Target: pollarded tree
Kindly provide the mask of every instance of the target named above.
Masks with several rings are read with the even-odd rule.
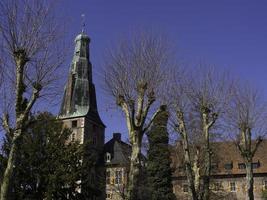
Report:
[[[17,168],[14,164],[16,155],[19,153],[18,142],[23,135],[27,127],[29,120],[29,115],[36,102],[42,95],[54,92],[52,88],[52,84],[57,78],[57,70],[63,61],[65,52],[61,45],[62,37],[58,34],[62,33],[53,15],[52,4],[47,1],[43,1],[25,0],[21,1],[13,0],[3,0],[0,4],[0,29],[1,51],[1,56],[5,58],[5,62],[0,64],[3,70],[4,83],[5,87],[1,89],[1,96],[8,98],[7,102],[11,109],[4,109],[2,119],[1,117],[2,125],[11,138],[11,145],[8,157],[7,166],[4,173],[1,186],[1,191],[0,200],[7,200],[7,193],[13,172]]]
[[[175,198],[173,193],[172,178],[172,174],[170,165],[171,163],[171,159],[169,149],[169,138],[167,130],[168,114],[165,110],[156,117],[151,128],[147,134],[149,142],[149,147],[147,155],[148,158],[146,164],[147,176],[147,184],[149,188],[148,192],[151,200],[174,200]]]
[[[141,163],[141,148],[143,136],[150,127],[155,117],[160,111],[164,109],[164,106],[157,106],[153,112],[152,109],[158,96],[161,87],[165,78],[164,68],[167,69],[171,61],[170,54],[170,49],[164,38],[148,33],[141,33],[132,36],[129,40],[123,40],[116,48],[111,50],[106,60],[106,64],[105,81],[107,90],[115,99],[117,104],[121,109],[125,116],[127,124],[130,142],[132,148],[130,168],[127,189],[127,198],[130,200],[137,199],[138,177],[140,173]]]
[[[232,91],[231,100],[228,106],[226,118],[226,124],[230,129],[231,133],[235,134],[230,136],[233,137],[236,145],[239,150],[241,156],[244,160],[246,168],[246,199],[253,200],[254,198],[253,185],[254,187],[253,172],[253,158],[257,150],[261,143],[263,138],[266,134],[266,128],[267,105],[264,99],[262,94],[258,91],[250,86],[246,85],[242,85],[236,84]]]
[[[172,84],[169,96],[172,113],[173,114],[172,121],[176,132],[179,133],[182,143],[184,157],[184,161],[186,173],[190,194],[193,200],[201,199],[208,200],[209,198],[209,191],[211,167],[211,150],[210,143],[212,130],[214,130],[214,126],[223,110],[227,98],[227,92],[229,88],[229,83],[224,75],[222,76],[209,66],[202,65],[199,71],[197,70],[189,74],[185,73],[181,73],[181,71],[176,72],[174,78],[171,83]],[[192,148],[196,143],[200,143],[201,149],[197,148]],[[200,151],[202,151],[203,160],[200,164]],[[194,158],[192,158],[193,151],[196,151]]]

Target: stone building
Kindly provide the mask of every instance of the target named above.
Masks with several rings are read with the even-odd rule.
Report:
[[[124,197],[126,190],[127,177],[129,170],[130,163],[131,147],[130,145],[126,143],[121,140],[121,134],[119,133],[114,133],[113,138],[106,143],[104,147],[105,162],[106,170],[106,199],[109,200],[111,199],[116,200],[125,199],[122,197]]]
[[[91,145],[98,157],[96,168],[90,170],[90,181],[95,184],[102,194],[102,197],[96,198],[99,199],[105,199],[105,187],[96,185],[102,182],[98,179],[104,179],[104,166],[101,166],[101,161],[103,157],[102,151],[103,152],[105,136],[105,126],[98,113],[95,88],[92,78],[92,65],[90,61],[90,52],[89,50],[90,38],[83,32],[75,37],[75,46],[73,58],[71,63],[67,82],[64,89],[64,94],[58,118],[62,120],[65,126],[72,129],[73,132],[69,141],[77,141],[82,144],[87,141],[91,141]],[[95,195],[90,198],[92,199],[96,199]],[[81,188],[81,190],[86,190],[86,188]]]
[[[246,190],[246,174],[245,163],[240,155],[238,150],[233,142],[217,142],[212,144],[213,148],[214,155],[212,161],[211,188],[211,199],[245,200]],[[258,151],[257,151],[253,160],[254,182],[254,192],[255,200],[263,200],[262,196],[265,191],[267,191],[267,158],[266,154],[267,150],[267,140],[264,140],[259,147]],[[185,175],[185,168],[182,161],[183,160],[181,150],[178,145],[172,152],[173,168],[174,172],[173,175],[173,189],[177,199],[182,200],[188,200],[188,186],[187,181]]]

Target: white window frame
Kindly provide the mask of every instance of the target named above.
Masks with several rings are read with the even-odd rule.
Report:
[[[230,191],[232,192],[236,192],[237,187],[236,186],[236,182],[235,181],[231,181],[230,184]],[[233,187],[232,188],[232,184],[235,186]],[[234,188],[234,191],[233,189]]]
[[[111,154],[107,152],[106,155],[106,162],[109,163],[111,162]]]

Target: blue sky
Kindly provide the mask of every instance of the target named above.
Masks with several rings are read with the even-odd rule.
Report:
[[[242,0],[202,0],[200,1],[186,0],[113,0],[61,0],[57,8],[67,26],[67,33],[71,42],[81,29],[81,14],[85,14],[86,30],[91,39],[91,61],[93,65],[93,78],[96,86],[99,111],[102,119],[107,126],[106,133],[107,140],[111,137],[112,132],[121,132],[127,137],[127,132],[124,119],[121,114],[115,109],[110,109],[114,102],[105,93],[102,89],[101,77],[104,51],[112,44],[114,45],[122,36],[138,28],[158,30],[164,32],[172,42],[177,52],[177,58],[188,64],[196,63],[201,60],[214,65],[219,69],[228,70],[236,77],[242,80],[250,82],[261,89],[264,94],[267,95],[267,87],[266,83],[267,71],[267,1],[261,0],[254,1]],[[62,74],[64,80],[67,78],[67,73],[72,56],[71,53]],[[56,105],[57,109],[53,109],[54,114],[60,108]]]

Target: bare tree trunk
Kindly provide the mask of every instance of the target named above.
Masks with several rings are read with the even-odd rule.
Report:
[[[246,164],[246,179],[247,195],[246,200],[254,200],[254,194],[253,190],[254,184],[253,175],[252,160],[253,159],[248,159],[245,164]]]
[[[10,183],[12,176],[14,165],[15,158],[17,147],[17,145],[15,145],[15,141],[13,140],[10,151],[8,159],[7,166],[5,170],[2,182],[1,189],[0,199],[2,200],[6,200],[8,196],[8,194]]]
[[[266,102],[261,92],[252,87],[248,85],[243,85],[235,84],[235,87],[232,88],[232,96],[231,101],[229,105],[230,106],[226,112],[228,120],[229,127],[232,132],[236,132],[236,139],[235,144],[239,151],[240,155],[243,159],[245,163],[246,169],[246,200],[254,200],[254,193],[253,188],[254,184],[253,175],[253,169],[252,162],[256,152],[257,152],[258,148],[262,141],[262,139],[266,134]],[[254,138],[258,138],[255,141]]]
[[[135,130],[132,134],[133,135],[131,143],[132,143],[131,164],[130,162],[130,171],[128,179],[128,183],[127,200],[136,200],[138,197],[138,188],[139,178],[141,167],[141,150],[142,138],[139,136],[143,135],[138,132],[138,134]]]
[[[189,148],[187,136],[186,135],[186,139],[183,138],[183,147],[185,163],[187,179],[189,188],[190,194],[192,198],[192,200],[196,200],[198,199],[197,196],[195,185],[193,173],[191,165],[190,158]]]
[[[179,111],[178,110],[177,115],[179,127],[179,131],[182,138],[183,147],[184,155],[184,160],[186,171],[187,180],[188,182],[189,192],[192,198],[192,200],[197,200],[197,194],[195,186],[194,177],[191,162],[190,153],[189,149],[188,136],[184,120],[183,112]]]
[[[209,195],[210,191],[209,186],[210,186],[210,182],[211,164],[211,156],[209,140],[209,132],[208,127],[204,127],[205,141],[205,146],[204,151],[205,149],[204,162],[204,167],[203,184],[203,200],[209,200]]]
[[[28,1],[9,1],[5,0],[0,2],[0,13],[1,17],[0,24],[0,37],[3,44],[3,56],[9,55],[5,65],[4,73],[7,74],[8,79],[4,79],[10,87],[7,91],[2,90],[4,94],[15,94],[15,98],[10,99],[10,105],[15,106],[15,113],[12,109],[4,109],[3,114],[0,119],[7,135],[11,138],[11,145],[6,168],[3,177],[1,184],[1,189],[0,200],[6,200],[8,197],[8,193],[12,176],[15,169],[15,165],[16,156],[19,152],[19,141],[23,134],[23,130],[26,129],[29,122],[29,115],[36,101],[39,97],[41,91],[45,92],[44,88],[47,88],[47,92],[51,90],[49,86],[57,80],[56,70],[61,66],[64,60],[64,45],[60,43],[64,39],[59,37],[60,31],[52,12],[52,2],[27,0]],[[9,123],[8,116],[14,112],[14,125]],[[9,68],[12,63],[12,69]],[[56,46],[60,48],[53,48]]]
[[[151,112],[151,107],[157,99],[161,95],[160,91],[164,86],[163,84],[166,79],[166,70],[170,63],[168,47],[161,37],[149,34],[142,33],[137,35],[133,36],[128,40],[122,40],[118,47],[119,48],[111,49],[106,61],[106,69],[105,78],[106,88],[111,95],[115,97],[116,103],[122,110],[125,115],[132,151],[130,163],[130,169],[127,187],[127,200],[136,200],[138,189],[139,178],[141,166],[141,146],[143,134],[144,134],[149,130],[154,119],[160,111],[167,109],[165,105],[161,105],[156,112]]]
[[[197,147],[194,160],[194,164],[193,169],[195,178],[194,176],[195,188],[197,194],[199,193],[200,189],[200,161],[199,148]]]
[[[23,94],[25,91],[25,87],[23,78],[25,65],[28,60],[26,54],[24,50],[20,50],[20,51],[14,53],[14,55],[16,62],[16,97],[15,104],[16,116],[16,120],[15,131],[13,136],[9,154],[8,157],[7,166],[5,170],[2,182],[1,189],[0,200],[6,200],[8,196],[8,193],[13,172],[15,161],[15,157],[17,152],[18,144],[18,140],[22,133],[22,129],[21,131],[22,124],[25,125],[30,110],[37,97],[38,96],[34,96],[33,102],[28,103],[27,107],[23,106]],[[10,131],[10,126],[7,121],[6,126],[7,133],[9,129]]]

